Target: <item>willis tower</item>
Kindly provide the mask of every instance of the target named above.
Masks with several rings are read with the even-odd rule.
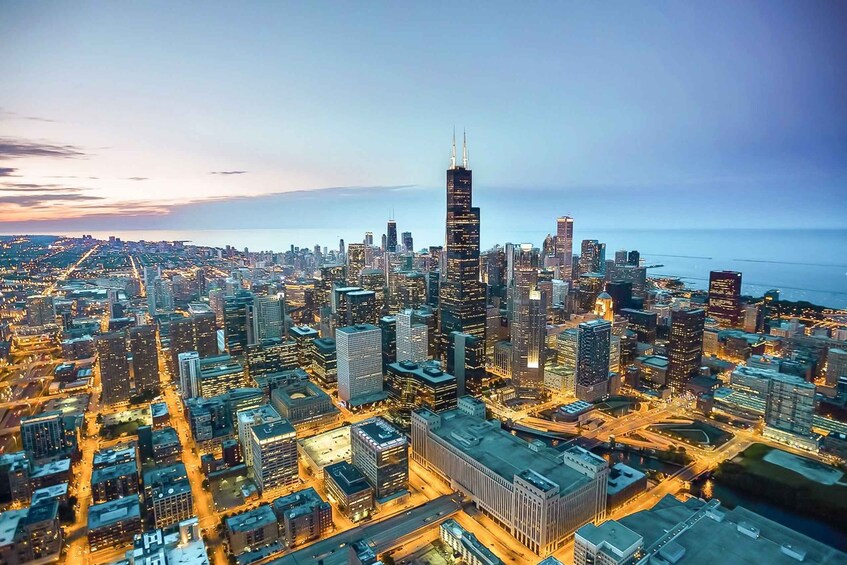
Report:
[[[480,209],[472,206],[472,172],[468,167],[468,158],[466,136],[463,145],[462,166],[457,165],[455,135],[452,150],[451,165],[447,172],[446,200],[447,204],[446,225],[446,273],[440,289],[440,307],[441,351],[443,356],[448,350],[451,332],[465,333],[484,341],[486,322],[486,297],[485,286],[480,280]]]

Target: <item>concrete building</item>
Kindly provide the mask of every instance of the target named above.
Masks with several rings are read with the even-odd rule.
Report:
[[[353,522],[357,522],[371,515],[374,508],[374,491],[363,474],[355,467],[347,461],[342,461],[325,467],[324,472],[324,483],[328,498],[331,502],[335,503],[339,510]]]
[[[139,493],[139,480],[137,462],[133,461],[97,468],[92,471],[91,482],[91,490],[92,500],[95,505]]]
[[[20,421],[20,434],[23,447],[29,457],[34,460],[52,457],[63,454],[67,447],[66,434],[63,415],[58,411],[50,411],[38,415],[22,417]]]
[[[96,341],[97,356],[102,386],[102,395],[101,399],[104,404],[116,404],[128,401],[131,389],[130,369],[126,341],[123,333],[110,333],[99,336]]]
[[[276,408],[269,404],[263,404],[259,406],[242,410],[237,413],[237,419],[235,423],[238,438],[244,458],[244,461],[248,468],[252,468],[253,462],[252,458],[251,437],[251,430],[254,426],[272,423],[281,421],[282,418]]]
[[[91,551],[95,552],[105,548],[114,548],[130,543],[136,534],[140,534],[142,530],[141,510],[138,495],[132,495],[100,504],[93,505],[88,509],[87,526],[87,534]]]
[[[338,374],[338,398],[352,407],[383,398],[382,347],[381,330],[370,324],[360,324],[336,329],[337,366]]]
[[[151,325],[129,328],[128,333],[128,340],[130,357],[131,389],[136,394],[147,391],[158,391],[160,387],[158,345],[157,341],[156,328]]]
[[[296,432],[293,426],[285,420],[254,426],[250,429],[253,470],[252,475],[261,494],[294,485],[298,480],[298,466]]]
[[[617,463],[610,468],[607,486],[607,510],[610,511],[622,505],[647,490],[647,478],[646,474],[622,463]]]
[[[605,515],[608,466],[605,460],[579,447],[573,447],[563,452],[556,451],[539,442],[528,443],[501,429],[499,422],[484,420],[484,403],[469,397],[461,397],[456,409],[440,414],[424,409],[412,413],[412,455],[417,462],[438,473],[473,500],[478,508],[501,525],[519,541],[537,554],[549,554],[561,546],[577,528],[589,522],[603,519]]]
[[[7,565],[21,565],[27,563],[41,564],[60,561],[63,538],[58,516],[58,501],[52,500],[21,509],[3,511],[0,515],[0,563]]]
[[[428,359],[428,330],[427,326],[421,323],[412,323],[413,311],[409,308],[396,314],[396,357],[398,361],[410,361],[414,363],[420,363]]]
[[[351,430],[351,450],[352,464],[363,473],[373,488],[377,500],[384,499],[405,491],[408,480],[408,443],[406,437],[380,416],[352,425]]]
[[[590,402],[594,402],[609,394],[609,365],[611,342],[611,324],[607,321],[598,319],[581,323],[578,328],[577,353],[575,374],[577,398]]]
[[[840,377],[847,376],[847,349],[843,348],[831,347],[827,353],[827,358],[826,381],[827,385],[832,387],[836,386]]]
[[[283,497],[278,498],[273,501],[273,509],[278,519],[280,526],[280,534],[289,548],[323,537],[333,530],[332,511],[330,504],[320,498],[315,489],[310,487]]]
[[[132,549],[127,551],[125,560],[114,565],[209,565],[209,561],[206,547],[202,537],[198,519],[193,517],[178,523],[178,530],[167,533],[161,529],[147,531],[135,537]]]
[[[177,364],[180,383],[180,391],[184,399],[197,397],[200,396],[200,358],[198,352],[194,351],[186,351],[178,354]]]
[[[335,387],[337,383],[337,369],[336,346],[335,340],[331,338],[326,337],[311,340],[311,356],[310,372],[323,387]]]
[[[812,563],[819,565],[833,565],[847,562],[846,554],[739,506],[731,510],[724,509],[716,498],[708,502],[693,498],[683,502],[668,494],[652,508],[634,513],[618,520],[610,520],[598,526],[588,524],[576,532],[574,547],[574,564],[579,565],[646,565],[656,563],[669,563],[679,565],[712,565],[716,563],[766,563],[770,565],[795,565],[799,562]]]
[[[200,396],[208,398],[224,394],[238,388],[246,387],[249,383],[242,364],[228,355],[213,357],[200,360],[200,380],[199,384]]]
[[[56,312],[53,297],[48,295],[31,295],[26,298],[26,325],[33,327],[54,324],[56,319]]]
[[[152,508],[155,527],[162,528],[173,525],[190,518],[194,515],[193,497],[190,483],[186,478],[174,481],[162,483],[153,487],[151,499],[149,503]]]
[[[292,423],[297,429],[326,425],[338,419],[340,412],[334,405],[330,396],[315,384],[308,381],[292,383],[275,388],[271,394],[271,402],[281,416]]]
[[[226,532],[230,545],[230,550],[233,555],[238,555],[249,549],[257,549],[271,544],[279,540],[280,535],[277,517],[274,513],[271,505],[263,504],[254,509],[230,517],[225,519]]]

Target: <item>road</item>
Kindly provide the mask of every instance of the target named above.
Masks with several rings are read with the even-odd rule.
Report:
[[[435,527],[442,521],[459,511],[460,503],[458,495],[445,495],[399,515],[352,529],[314,543],[280,558],[269,561],[274,565],[312,565],[320,559],[324,565],[339,565],[348,563],[348,543],[367,538],[377,554],[384,552],[404,543],[423,530]]]
[[[49,295],[53,293],[61,282],[68,278],[70,274],[74,272],[90,256],[102,246],[102,242],[98,242],[94,246],[81,256],[81,257],[73,266],[69,267],[65,270],[57,277],[56,281],[45,289],[44,294]]]

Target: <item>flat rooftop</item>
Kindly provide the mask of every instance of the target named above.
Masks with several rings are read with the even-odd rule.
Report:
[[[375,417],[353,425],[354,432],[366,436],[371,443],[380,448],[386,448],[396,444],[406,442],[406,437],[384,419],[380,417]]]
[[[271,523],[277,523],[277,518],[269,504],[263,504],[250,511],[230,517],[225,520],[227,528],[233,533],[246,532],[252,531],[265,526]]]
[[[587,476],[562,463],[562,453],[549,447],[536,445],[530,450],[531,444],[501,429],[499,421],[485,421],[454,409],[441,414],[441,427],[431,432],[470,458],[479,462],[510,482],[524,470],[530,469],[558,485],[562,494],[587,484],[590,480]]]
[[[92,470],[91,484],[97,484],[106,481],[110,481],[120,477],[135,475],[137,477],[138,471],[135,462],[125,462]]]
[[[329,465],[343,461],[349,461],[351,457],[351,443],[350,426],[343,426],[306,439],[298,440],[299,447],[318,467],[323,468]]]
[[[372,488],[362,473],[354,466],[346,461],[342,461],[328,466],[324,469],[325,478],[331,478],[345,494],[349,496]]]
[[[586,524],[577,530],[576,535],[584,539],[596,547],[606,544],[622,552],[628,548],[643,540],[641,535],[621,524],[613,520],[608,520],[596,527],[593,523]]]
[[[622,463],[617,463],[611,467],[607,482],[607,494],[612,495],[616,494],[636,482],[646,477],[645,473],[637,470]]]
[[[132,495],[111,501],[91,506],[88,511],[88,530],[91,531],[110,526],[123,521],[135,519],[140,519],[140,508],[138,495]]]

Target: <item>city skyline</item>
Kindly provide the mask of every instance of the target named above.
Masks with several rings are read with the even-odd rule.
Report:
[[[497,15],[457,11],[443,23],[441,11],[419,7],[368,15],[293,6],[246,9],[235,19],[226,7],[211,8],[186,24],[183,6],[168,18],[149,6],[117,7],[96,3],[77,10],[58,3],[51,12],[18,2],[0,7],[0,37],[9,63],[0,112],[0,231],[51,233],[71,230],[297,227],[318,208],[332,225],[351,225],[352,218],[380,226],[394,208],[398,224],[411,227],[440,208],[438,162],[446,163],[450,129],[466,127],[470,133],[471,162],[478,170],[478,201],[492,220],[507,216],[520,227],[540,221],[529,201],[539,199],[593,227],[653,227],[654,215],[630,213],[648,204],[666,227],[840,227],[843,214],[845,99],[847,87],[836,69],[843,68],[843,6],[810,6],[781,2],[779,11],[756,5],[633,7],[626,23],[615,12],[563,4],[556,12],[528,9],[516,14],[505,4]],[[360,25],[354,49],[344,42],[353,23]]]

